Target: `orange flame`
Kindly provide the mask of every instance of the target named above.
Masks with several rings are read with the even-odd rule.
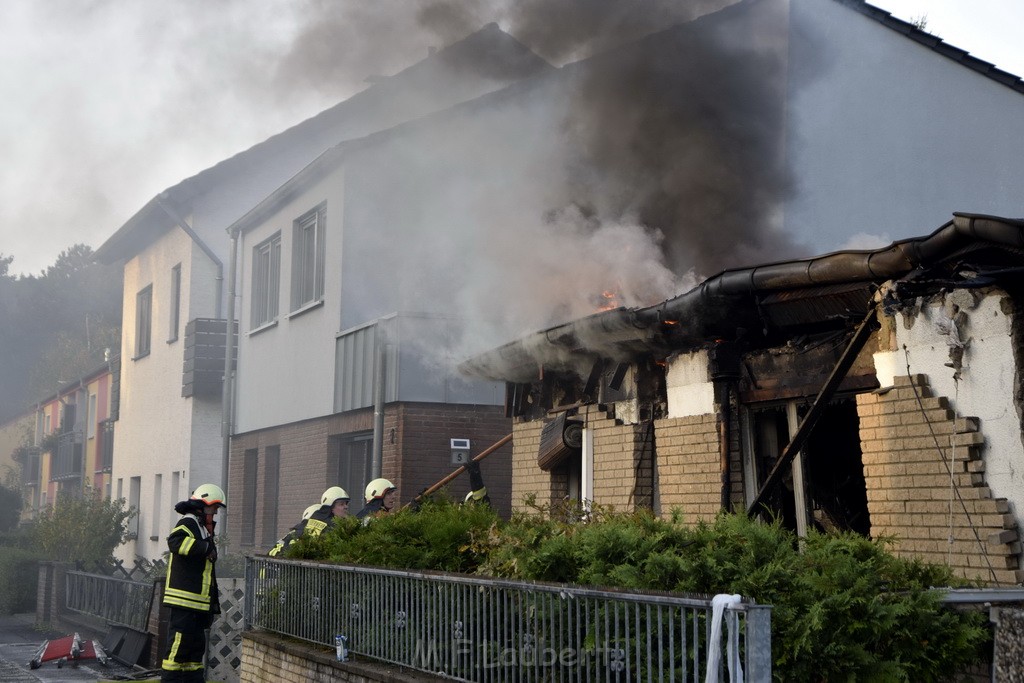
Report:
[[[597,311],[605,311],[612,310],[620,306],[617,293],[612,290],[603,290],[598,301]]]

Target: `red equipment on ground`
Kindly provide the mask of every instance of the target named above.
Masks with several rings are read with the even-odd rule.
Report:
[[[57,660],[57,668],[62,668],[65,663],[69,661],[75,666],[82,660],[96,660],[105,666],[108,661],[106,654],[101,645],[96,640],[82,640],[77,632],[72,635],[54,640],[45,641],[40,647],[33,658],[29,663],[31,669],[38,669],[43,662]]]

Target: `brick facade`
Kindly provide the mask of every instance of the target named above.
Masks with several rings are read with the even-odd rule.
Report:
[[[516,421],[513,426],[512,485],[512,505],[515,510],[526,511],[524,500],[529,496],[535,496],[538,504],[545,505],[556,504],[567,489],[567,482],[564,472],[546,472],[538,467],[538,452],[543,424],[541,420],[535,421]]]
[[[587,419],[588,425],[594,432],[594,500],[621,511],[629,511],[639,507],[652,508],[654,491],[653,470],[654,438],[653,425],[649,422],[638,425],[622,424],[594,412]]]
[[[396,404],[397,428],[394,447],[388,449],[389,433],[385,428],[384,475],[393,476],[402,502],[409,500],[453,471],[459,466],[451,464],[451,438],[465,438],[471,441],[470,455],[475,456],[510,433],[512,420],[504,417],[504,408],[495,406],[463,405],[424,403]],[[481,471],[492,507],[506,518],[511,511],[511,445],[506,445],[480,462]],[[446,486],[451,496],[461,500],[470,489],[468,475],[462,474]],[[405,456],[398,458],[399,451]]]
[[[937,564],[949,564],[958,574],[992,583],[1009,584],[1024,580],[1018,564],[1021,550],[1016,521],[1006,500],[994,498],[985,483],[984,438],[977,418],[958,416],[949,406],[948,398],[932,396],[925,375],[896,377],[894,388],[857,395],[862,455],[873,537],[894,537],[893,550],[899,555],[919,558]],[[951,507],[953,543],[949,542]]]
[[[336,662],[335,653],[324,648],[277,637],[266,633],[251,631],[243,633],[240,673],[240,683],[263,683],[269,681],[284,683],[338,682],[359,683],[412,683],[416,681],[439,681],[444,679],[421,671],[414,671],[391,665],[366,661]]]
[[[244,550],[266,550],[298,520],[307,506],[318,501],[320,494],[329,486],[336,485],[330,438],[373,430],[373,409],[363,409],[232,436],[229,475],[229,537]],[[450,461],[450,437],[471,439],[471,455],[476,455],[509,433],[511,422],[500,407],[490,406],[418,403],[386,404],[384,411],[382,457],[382,475],[394,482],[399,490],[399,505],[407,503],[422,490],[455,470]],[[280,447],[278,499],[269,501],[257,495],[254,514],[247,514],[243,495],[246,451],[254,451],[260,464],[267,447]],[[511,446],[505,446],[484,460],[481,469],[492,504],[500,514],[509,514],[511,494]],[[460,497],[469,490],[468,477],[463,474],[449,485],[450,494]],[[277,529],[268,530],[263,527],[269,506],[276,506]],[[349,512],[353,514],[362,507],[362,491],[348,491],[352,499]],[[258,464],[256,471],[256,492],[264,491],[267,472]],[[243,539],[252,537],[255,531],[255,546],[242,543]]]
[[[639,425],[622,424],[598,406],[589,406],[573,418],[584,422],[587,428],[593,432],[594,454],[594,502],[620,510],[631,510],[637,507],[652,507],[654,492],[653,472],[654,436],[650,422]],[[550,471],[543,471],[538,465],[538,454],[544,421],[519,421],[514,425],[512,495],[513,507],[518,510],[527,510],[523,500],[533,495],[538,505],[558,505],[569,496],[569,475],[567,462],[557,466]]]
[[[895,538],[893,550],[900,555],[951,566],[959,575],[993,584],[1014,584],[1024,581],[1020,565],[1021,545],[1017,523],[1007,499],[994,499],[985,481],[984,438],[979,419],[955,415],[946,398],[932,396],[925,376],[897,377],[893,388],[856,395],[865,483],[872,538]],[[655,420],[653,441],[646,438],[643,425],[622,425],[591,406],[589,415],[581,414],[594,434],[595,469],[594,503],[626,510],[651,505],[655,485],[658,499],[653,506],[665,517],[678,510],[688,525],[720,513],[722,492],[717,415],[711,414]],[[558,503],[569,493],[566,467],[546,472],[537,467],[537,456],[543,421],[519,421],[514,427],[512,495],[516,509],[524,509],[523,498],[532,493],[540,504]],[[731,422],[730,502],[735,511],[745,508],[738,419]],[[952,461],[954,488],[952,498],[953,540],[950,544],[951,475],[947,466]],[[914,386],[920,394],[923,410],[915,395]],[[656,455],[649,455],[656,443]]]
[[[675,510],[681,511],[683,523],[694,524],[703,519],[711,519],[721,511],[722,480],[717,416],[713,414],[700,415],[660,420],[656,422],[657,456],[660,509],[665,517]],[[736,443],[735,426],[738,422],[733,419],[730,472],[731,500],[734,508],[742,508],[744,499],[741,466]]]

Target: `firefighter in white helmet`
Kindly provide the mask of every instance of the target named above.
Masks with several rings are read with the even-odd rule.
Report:
[[[318,503],[308,506],[305,510],[299,523],[292,527],[284,537],[278,541],[268,554],[271,557],[275,557],[285,550],[289,546],[301,535],[304,529],[300,530],[300,526],[313,515],[312,514],[321,508],[321,505]]]
[[[365,506],[357,513],[356,517],[364,520],[364,524],[371,517],[389,513],[394,507],[397,496],[397,490],[393,483],[387,479],[379,478],[371,481],[366,487],[364,491]]]
[[[206,649],[205,631],[221,611],[215,569],[217,550],[214,539],[215,516],[219,508],[227,506],[224,491],[216,484],[204,484],[196,488],[188,500],[177,503],[174,508],[182,516],[167,538],[169,557],[162,604],[169,608],[169,631],[166,651],[161,664],[162,681],[183,681],[201,683],[205,681],[203,661]]]
[[[273,557],[278,555],[293,542],[303,535],[317,537],[325,530],[334,526],[336,519],[347,514],[350,499],[348,493],[339,486],[331,486],[323,492],[320,503],[309,506],[303,514],[303,518],[274,546],[268,554]]]

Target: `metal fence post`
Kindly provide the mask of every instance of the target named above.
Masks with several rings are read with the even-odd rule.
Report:
[[[771,613],[771,605],[749,605],[746,612],[746,659],[745,668],[746,680],[752,683],[770,683],[772,679]]]

